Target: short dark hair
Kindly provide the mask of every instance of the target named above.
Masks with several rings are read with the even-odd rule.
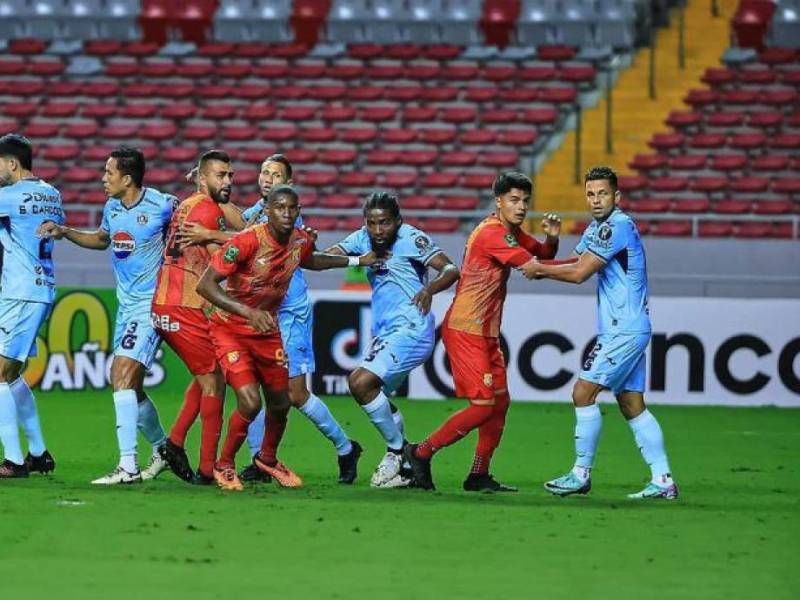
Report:
[[[10,133],[0,137],[0,156],[8,157],[12,157],[18,160],[23,169],[28,170],[32,170],[32,162],[33,152],[31,142],[24,135]]]
[[[272,188],[269,193],[268,198],[268,202],[272,202],[276,200],[278,196],[283,195],[287,195],[293,198],[297,202],[299,202],[299,197],[295,189],[290,185],[286,184],[282,184]]]
[[[400,209],[397,197],[389,192],[383,191],[374,191],[369,194],[365,200],[363,206],[363,213],[365,217],[370,209],[379,209],[386,210],[395,218],[400,218]]]
[[[607,166],[596,166],[588,170],[585,176],[584,184],[589,181],[608,180],[613,192],[618,191],[618,181],[617,176],[614,170]]]
[[[494,181],[492,188],[495,198],[507,193],[514,188],[519,189],[530,195],[533,191],[533,181],[526,175],[517,171],[508,171],[500,174]]]
[[[286,173],[287,180],[292,180],[292,167],[290,162],[288,158],[283,154],[279,153],[275,153],[267,157],[263,162],[277,162],[283,165],[285,169]]]
[[[204,169],[206,163],[210,161],[215,160],[226,163],[231,163],[230,155],[223,151],[217,149],[213,149],[203,153],[200,157],[198,164],[198,170],[201,171]]]
[[[119,146],[110,153],[110,157],[116,159],[116,165],[118,170],[124,175],[129,175],[136,187],[142,188],[146,167],[145,157],[140,149],[127,146]]]

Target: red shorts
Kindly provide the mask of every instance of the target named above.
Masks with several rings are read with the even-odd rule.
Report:
[[[209,331],[209,323],[204,314],[202,309],[168,305],[154,305],[152,307],[152,317],[153,325],[165,342],[175,351],[193,375],[201,375],[215,372],[217,364],[214,348]]]
[[[458,397],[467,399],[478,404],[493,404],[496,396],[507,392],[507,380],[506,369],[498,338],[485,337],[452,329],[445,325],[441,328],[442,338],[451,366],[455,387],[455,392]]]
[[[253,383],[259,383],[273,392],[285,391],[288,386],[288,373],[287,360],[279,330],[268,334],[244,333],[219,323],[211,322],[210,326],[217,357],[228,384],[237,389]]]

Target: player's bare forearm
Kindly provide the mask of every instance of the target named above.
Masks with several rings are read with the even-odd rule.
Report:
[[[532,261],[534,264],[528,269],[524,269],[527,277],[534,278],[545,278],[568,283],[581,284],[587,280],[605,266],[605,262],[594,254],[587,252],[574,261],[570,260],[563,262],[566,264],[543,264],[538,261]]]
[[[540,264],[547,265],[564,265],[573,264],[577,262],[579,257],[574,256],[566,259],[557,259],[539,260]]]
[[[346,252],[338,245],[335,245],[328,248],[323,251],[326,254],[336,255],[341,256],[347,256]]]
[[[426,287],[429,293],[433,295],[448,289],[460,279],[460,271],[448,256],[443,253],[439,253],[430,260],[428,265],[438,271],[438,275],[434,279],[430,281]]]
[[[547,235],[544,242],[541,246],[541,253],[539,258],[544,259],[553,259],[557,254],[559,246],[559,237]]]
[[[93,232],[79,230],[67,227],[62,227],[63,237],[79,246],[89,249],[102,250],[107,249],[110,244],[110,237],[107,232],[101,229]]]
[[[305,269],[317,271],[326,270],[336,268],[346,268],[349,264],[348,257],[341,254],[331,253],[325,252],[314,252],[309,259],[304,262],[301,266]]]
[[[248,307],[236,301],[227,294],[220,284],[224,277],[209,266],[205,270],[196,287],[197,293],[214,305],[230,313],[239,315],[244,318],[249,318],[249,307]]]
[[[231,203],[227,203],[219,206],[224,215],[227,222],[231,229],[238,231],[242,230],[248,225],[244,218],[243,219],[242,210],[238,207]]]

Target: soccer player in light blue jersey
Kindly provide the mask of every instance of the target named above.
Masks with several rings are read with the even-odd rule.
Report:
[[[62,200],[59,191],[32,173],[32,146],[25,137],[13,133],[0,137],[0,266],[2,272],[0,279],[0,438],[4,451],[4,460],[0,466],[0,478],[27,477],[31,471],[47,473],[55,469],[55,462],[46,448],[34,396],[21,374],[27,358],[36,356],[36,338],[38,330],[51,311],[55,293],[54,269],[51,255],[53,242],[36,237],[36,230],[43,221],[50,219],[63,224]],[[26,435],[28,443],[28,456],[23,458],[19,430],[20,424]]]
[[[586,360],[573,392],[576,415],[575,440],[576,460],[572,471],[563,476],[545,483],[545,488],[554,495],[586,494],[591,488],[591,471],[602,424],[601,415],[596,399],[601,390],[611,390],[634,435],[643,457],[651,470],[651,482],[641,491],[627,496],[632,499],[651,498],[676,499],[679,490],[673,480],[659,423],[645,405],[644,396],[646,373],[645,351],[651,336],[645,251],[633,220],[616,206],[620,196],[615,172],[607,167],[594,167],[585,176],[585,193],[588,206],[594,220],[586,229],[575,250],[576,257],[568,261],[549,261],[562,264],[537,264],[523,271],[528,278],[545,278],[572,283],[582,283],[597,273],[598,331],[597,343]]]
[[[106,163],[102,182],[109,197],[104,208],[101,226],[95,231],[80,231],[55,222],[44,223],[39,232],[43,239],[67,239],[81,247],[99,250],[112,248],[111,262],[117,284],[118,307],[114,339],[114,356],[111,373],[120,457],[118,466],[108,474],[91,482],[98,485],[135,483],[156,477],[167,465],[158,453],[166,438],[156,408],[144,390],[143,381],[159,347],[160,337],[152,325],[151,306],[158,272],[163,259],[165,233],[177,201],[175,197],[144,186],[145,160],[140,150],[121,146],[112,152]],[[137,427],[154,448],[146,468],[140,471],[137,459]]]
[[[289,376],[288,393],[291,404],[307,417],[335,447],[339,466],[339,483],[352,484],[357,476],[357,464],[363,450],[358,442],[350,439],[322,400],[307,388],[307,374],[314,372],[315,366],[312,342],[312,309],[305,278],[301,269],[297,269],[294,273],[284,301],[278,313],[280,330],[288,361]],[[258,181],[261,198],[249,208],[241,212],[232,205],[223,206],[223,211],[229,224],[227,232],[210,231],[194,224],[185,228],[180,238],[183,243],[195,243],[209,240],[224,243],[244,227],[267,220],[265,205],[270,190],[275,186],[292,183],[292,164],[283,154],[275,154],[266,158],[262,163]],[[265,432],[264,423],[265,414],[263,408],[248,428],[247,442],[253,457],[258,453]],[[242,481],[267,481],[270,477],[252,464],[242,470],[239,475]],[[303,227],[302,217],[298,217],[296,227]]]
[[[372,290],[372,340],[360,366],[349,375],[349,386],[352,394],[386,441],[387,451],[371,478],[372,487],[401,487],[409,484],[411,478],[402,472],[402,450],[405,442],[400,413],[392,408],[389,398],[398,388],[412,370],[426,361],[432,353],[435,339],[435,321],[430,311],[433,295],[449,288],[458,280],[460,273],[449,257],[421,230],[403,223],[397,197],[386,192],[378,191],[368,195],[363,208],[365,225],[326,251],[351,256],[361,255],[372,250],[387,258],[386,262],[368,269],[368,277]],[[439,274],[429,282],[428,268],[436,270]]]

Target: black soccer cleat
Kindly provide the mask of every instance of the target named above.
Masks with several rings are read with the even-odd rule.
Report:
[[[272,481],[272,477],[268,474],[260,470],[253,462],[239,472],[239,478],[242,482],[263,483],[269,483]]]
[[[348,454],[338,457],[339,474],[338,483],[343,484],[352,484],[355,480],[357,476],[357,468],[358,462],[362,454],[363,449],[357,441],[351,439],[352,449]]]
[[[0,478],[27,478],[29,475],[29,470],[25,464],[19,465],[7,459],[0,463]]]
[[[189,460],[184,448],[177,445],[167,438],[166,442],[159,448],[159,454],[167,463],[173,473],[182,480],[188,483],[193,483],[195,474],[191,467]]]
[[[473,492],[518,492],[518,488],[503,484],[497,481],[489,474],[482,474],[470,473],[463,483],[463,490]]]
[[[54,471],[56,464],[51,454],[46,449],[39,457],[31,455],[33,454],[28,453],[25,459],[25,465],[30,473],[35,473],[47,474]]]
[[[427,490],[436,490],[432,477],[431,468],[431,463],[430,459],[427,460],[416,457],[414,453],[418,445],[416,444],[407,444],[403,449],[403,457],[410,467],[413,475],[412,481],[415,487]]]
[[[195,472],[191,484],[201,486],[212,485],[216,482],[213,476],[208,476],[204,474],[198,469],[196,473]]]

